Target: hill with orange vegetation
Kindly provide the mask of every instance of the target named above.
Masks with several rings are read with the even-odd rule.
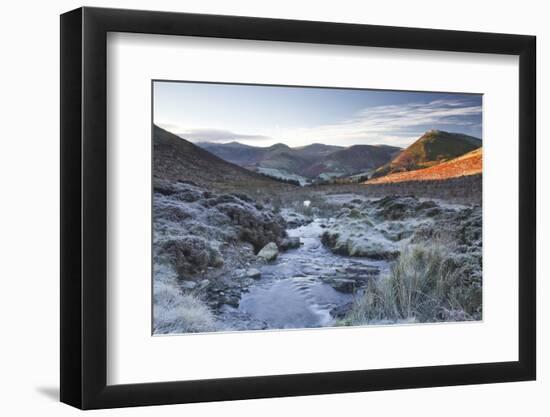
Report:
[[[466,176],[474,175],[482,173],[482,148],[478,148],[461,156],[445,162],[427,168],[404,172],[395,173],[369,180],[365,184],[381,184],[411,181],[442,180]]]
[[[388,163],[378,168],[373,174],[373,178],[377,178],[396,173],[404,172],[427,168],[458,157],[478,148],[483,144],[480,139],[460,133],[447,132],[434,129],[428,131],[410,146],[403,150]]]

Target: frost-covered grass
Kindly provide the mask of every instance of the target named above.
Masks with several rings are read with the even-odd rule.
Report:
[[[279,245],[287,237],[283,218],[244,193],[218,193],[192,183],[156,179],[154,185],[153,214],[154,226],[153,231],[154,289],[153,325],[155,333],[181,333],[214,331],[220,328],[217,307],[220,295],[214,290],[219,285],[226,285],[225,278],[235,270],[247,266],[256,259],[255,253],[271,242]]]
[[[454,259],[452,251],[449,246],[437,242],[410,245],[404,249],[390,270],[389,275],[370,282],[363,295],[356,299],[350,313],[338,324],[345,325],[359,325],[386,322],[428,322],[473,320],[480,319],[481,299],[478,304],[472,302],[472,294],[460,271],[460,267]]]
[[[154,303],[153,304],[153,333],[158,334],[199,332],[215,331],[217,327],[216,321],[212,313],[206,304],[199,298],[197,294],[190,292],[184,292],[177,286],[177,276],[170,266],[155,264],[155,276],[153,290]]]
[[[372,324],[379,324],[389,322],[396,322],[394,314],[392,293],[389,287],[389,281],[385,276],[377,281],[370,280],[363,295],[354,300],[353,306],[344,319],[340,320],[337,324],[344,326],[348,326]]]
[[[302,187],[309,183],[308,178],[295,174],[289,172],[281,169],[269,168],[263,167],[259,167],[258,172],[266,175],[284,180],[293,180],[298,182]]]

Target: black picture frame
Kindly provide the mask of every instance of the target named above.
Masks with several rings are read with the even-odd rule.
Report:
[[[321,394],[534,380],[536,376],[536,54],[536,38],[531,36],[288,20],[83,7],[61,15],[61,357],[61,401],[82,409],[89,409]],[[107,180],[106,41],[108,32],[121,32],[344,45],[516,55],[519,59],[519,321],[519,361],[506,362],[264,376],[107,386],[106,380],[107,370],[107,272]]]

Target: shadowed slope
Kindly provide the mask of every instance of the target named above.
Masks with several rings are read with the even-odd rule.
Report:
[[[153,138],[154,150],[153,157],[154,163],[153,172],[154,178],[171,180],[190,181],[206,187],[222,190],[237,190],[246,189],[250,191],[274,188],[281,189],[290,187],[288,185],[282,184],[228,162],[220,158],[182,138],[154,125]]]

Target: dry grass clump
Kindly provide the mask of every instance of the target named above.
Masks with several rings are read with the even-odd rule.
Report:
[[[481,319],[481,297],[472,302],[471,283],[463,276],[461,266],[456,260],[450,248],[440,243],[421,243],[406,247],[392,266],[389,275],[370,282],[363,294],[356,299],[350,313],[338,324],[345,325],[355,325],[390,322],[428,322],[474,320]]]
[[[200,298],[198,293],[188,291],[184,292],[177,283],[177,276],[173,268],[166,265],[155,263],[155,278],[153,288],[153,334],[159,334],[201,332],[208,332],[217,330],[217,325],[215,317],[209,308]]]
[[[216,326],[214,317],[209,308],[195,295],[191,293],[180,293],[174,286],[163,283],[156,283],[154,297],[154,324],[153,333],[158,334],[180,333],[199,332],[207,332],[216,330]]]
[[[394,318],[394,312],[392,295],[390,289],[388,288],[389,282],[385,277],[377,281],[371,279],[368,284],[363,295],[355,299],[353,306],[344,319],[340,321],[336,324],[346,326],[361,325],[373,323],[378,323],[393,322],[390,318]]]

